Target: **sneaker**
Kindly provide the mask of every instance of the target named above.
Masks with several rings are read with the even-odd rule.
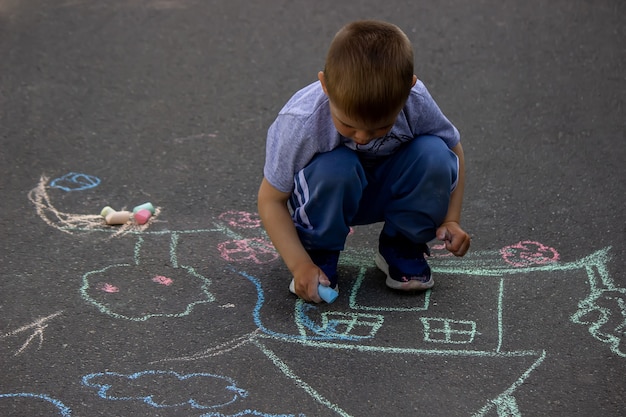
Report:
[[[307,252],[315,264],[321,269],[331,282],[330,287],[338,291],[338,279],[337,268],[340,251],[336,250],[328,250],[320,249],[318,250],[307,250]],[[291,293],[295,294],[295,284],[292,278],[289,288]]]
[[[407,291],[416,290],[425,290],[433,287],[434,281],[431,274],[431,270],[423,254],[430,255],[429,247],[423,243],[417,244],[402,236],[391,237],[385,234],[381,233],[379,241],[379,249],[375,261],[377,266],[387,275],[386,284],[389,288]]]

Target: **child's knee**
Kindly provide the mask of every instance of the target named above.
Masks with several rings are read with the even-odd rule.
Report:
[[[339,188],[356,184],[361,184],[365,179],[364,171],[356,155],[351,151],[347,149],[340,149],[317,155],[305,169],[304,172],[309,179],[309,183],[314,183],[319,187],[329,186],[335,188]]]
[[[442,139],[436,136],[430,135],[426,135],[418,137],[410,143],[412,156],[421,169],[429,175],[451,177],[451,181],[456,181],[458,170],[458,157],[448,147]]]

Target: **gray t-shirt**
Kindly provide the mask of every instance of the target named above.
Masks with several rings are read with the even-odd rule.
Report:
[[[412,140],[417,136],[428,134],[441,137],[450,149],[460,142],[459,132],[443,114],[422,82],[418,80],[410,93],[406,103],[389,133],[383,137],[374,140],[366,145],[358,145],[350,139],[340,135],[333,124],[330,111],[328,98],[322,90],[320,82],[314,82],[294,94],[281,110],[278,116],[268,130],[264,175],[267,181],[279,191],[286,192],[293,192],[295,174],[307,165],[316,154],[330,151],[340,146],[345,146],[357,152],[362,161],[367,161],[393,154],[402,144]]]

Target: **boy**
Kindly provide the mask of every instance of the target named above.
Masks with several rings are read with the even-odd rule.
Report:
[[[429,253],[427,243],[436,237],[444,242],[448,251],[462,257],[470,246],[470,236],[459,226],[464,184],[464,159],[458,131],[442,113],[424,86],[413,73],[413,48],[405,34],[395,25],[378,21],[357,21],[347,25],[337,33],[328,50],[324,70],[318,73],[319,80],[296,93],[285,105],[268,131],[264,176],[258,194],[259,213],[268,235],[293,276],[290,290],[306,301],[320,302],[318,284],[337,288],[337,262],[351,226],[385,221],[379,239],[376,265],[387,274],[387,287],[403,290],[422,290],[434,286],[431,271],[423,255]]]

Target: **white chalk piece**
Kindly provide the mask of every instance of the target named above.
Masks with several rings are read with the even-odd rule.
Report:
[[[105,218],[107,217],[107,215],[113,212],[115,212],[115,210],[109,206],[105,206],[101,211],[100,215]]]
[[[108,214],[105,218],[107,225],[118,225],[127,223],[130,220],[132,213],[128,211],[113,211]]]
[[[330,304],[336,300],[338,296],[338,292],[331,288],[320,284],[319,286],[318,284],[318,293],[320,297],[321,298],[326,302]]]
[[[156,214],[155,213],[155,209],[153,205],[150,202],[146,202],[146,203],[139,205],[133,208],[133,213],[136,213],[143,209],[148,210],[149,210],[152,215]]]

